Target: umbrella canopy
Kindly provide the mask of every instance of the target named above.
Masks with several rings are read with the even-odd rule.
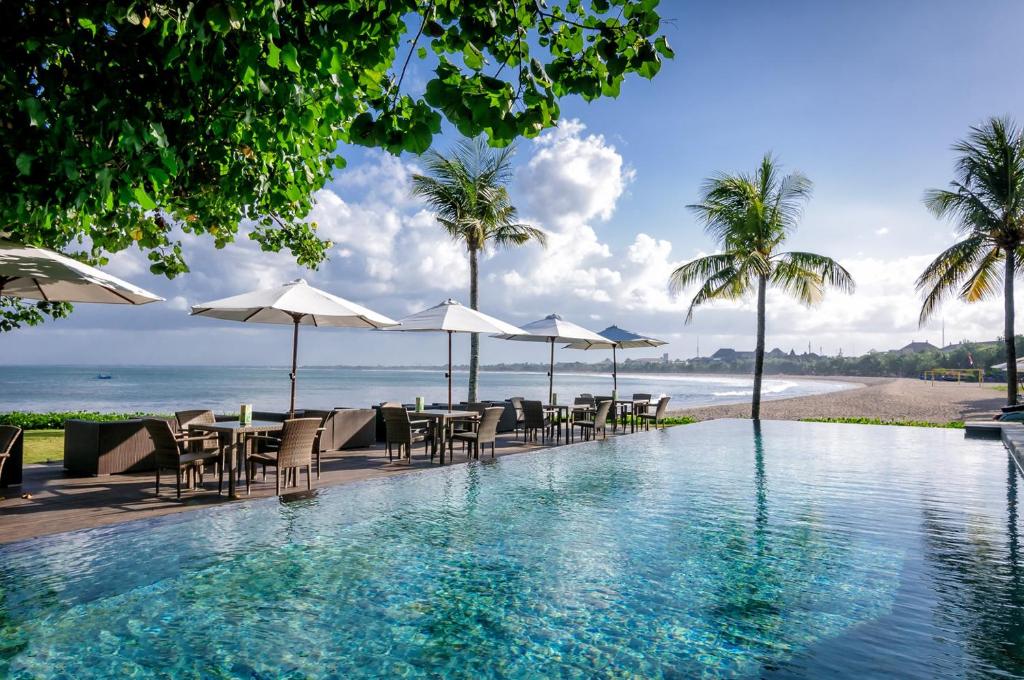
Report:
[[[594,343],[609,342],[607,338],[586,329],[574,323],[564,320],[559,314],[551,314],[541,319],[521,327],[524,333],[514,334],[502,334],[495,336],[503,339],[519,341],[540,342],[546,342],[550,344],[549,392],[549,400],[553,400],[554,352],[554,343],[568,343],[589,342]]]
[[[163,298],[127,282],[57,252],[0,239],[0,294],[14,297],[55,302],[126,304],[138,305],[163,300]]]
[[[380,328],[397,325],[396,321],[362,306],[308,285],[302,278],[279,287],[254,291],[193,306],[191,313],[195,315],[249,323],[291,324],[294,328],[293,335],[290,412],[294,414],[297,364],[298,325],[358,328]]]
[[[387,331],[430,332],[448,332],[448,371],[446,375],[448,382],[448,409],[452,409],[452,335],[457,332],[503,334],[522,334],[523,330],[505,322],[462,305],[456,300],[449,298],[439,304],[411,315],[400,320],[399,325],[383,329]]]
[[[605,342],[582,341],[568,344],[565,348],[582,350],[599,349],[611,349],[613,360],[613,389],[617,391],[617,362],[616,349],[622,349],[652,347],[658,347],[668,343],[665,341],[640,335],[613,325],[599,332],[602,337],[607,338]]]

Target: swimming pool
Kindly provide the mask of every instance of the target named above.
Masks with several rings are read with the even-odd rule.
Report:
[[[962,431],[774,422],[720,421],[325,489],[299,501],[258,500],[145,521],[46,537],[0,547],[0,675],[15,677],[522,677],[863,676],[868,673],[909,676],[1024,674],[1024,560],[1020,547],[1019,477],[1000,443],[964,441]]]

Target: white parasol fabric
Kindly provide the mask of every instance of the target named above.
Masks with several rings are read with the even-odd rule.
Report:
[[[610,341],[600,335],[564,319],[559,314],[551,314],[543,318],[521,327],[523,333],[515,334],[502,334],[495,336],[502,339],[518,341],[539,342],[546,342],[550,344],[549,391],[549,401],[553,399],[554,355],[554,343],[569,343],[586,342],[597,343]]]
[[[121,304],[139,305],[164,300],[158,296],[128,282],[54,251],[0,239],[0,295],[54,302]]]
[[[397,325],[397,321],[350,301],[310,286],[302,278],[279,287],[259,290],[192,306],[192,315],[249,323],[289,324],[294,326],[293,334],[290,413],[294,413],[297,366],[298,329],[300,325],[311,325],[319,327],[380,328]]]
[[[460,333],[521,334],[523,330],[496,318],[464,306],[454,299],[449,298],[439,304],[411,315],[400,320],[399,325],[382,329],[386,331],[426,332],[448,332],[448,371],[446,375],[448,383],[448,409],[452,410],[452,334]]]

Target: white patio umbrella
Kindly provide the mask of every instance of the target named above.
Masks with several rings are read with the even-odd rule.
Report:
[[[553,397],[554,353],[555,343],[602,342],[609,341],[600,335],[581,327],[574,323],[564,320],[559,314],[551,314],[541,319],[521,327],[522,333],[516,334],[503,334],[495,336],[503,339],[519,341],[546,342],[550,344],[549,392],[549,402]]]
[[[139,305],[163,300],[163,298],[93,267],[54,251],[0,239],[0,295],[54,302],[125,304]]]
[[[299,325],[310,325],[321,327],[378,328],[397,325],[396,321],[362,306],[308,285],[302,278],[279,287],[258,290],[193,306],[190,314],[248,323],[292,324],[293,328],[290,413],[294,414],[297,364],[297,348]]]
[[[616,350],[621,349],[658,347],[668,343],[662,340],[646,337],[613,325],[598,333],[607,340],[600,342],[582,341],[565,345],[569,349],[589,350],[594,349],[611,349],[613,361],[613,389],[617,392],[617,363]]]
[[[450,298],[437,305],[411,315],[400,320],[399,325],[383,329],[387,331],[432,332],[448,332],[448,371],[446,375],[448,382],[448,409],[452,410],[452,337],[454,333],[464,332],[472,333],[509,334],[522,334],[523,330],[496,318],[464,306],[455,300]]]

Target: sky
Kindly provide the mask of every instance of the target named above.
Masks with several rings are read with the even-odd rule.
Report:
[[[774,290],[768,297],[767,346],[853,355],[921,340],[945,342],[993,339],[1002,332],[1001,302],[947,303],[931,323],[918,328],[920,301],[913,282],[925,265],[953,241],[952,225],[936,220],[921,203],[925,190],[945,186],[952,179],[953,143],[988,116],[1008,115],[1024,121],[1024,52],[1018,48],[1024,4],[1013,0],[862,2],[672,2],[661,3],[665,33],[677,54],[653,81],[630,78],[618,98],[589,103],[565,98],[559,127],[518,145],[511,194],[523,220],[547,230],[550,245],[486,253],[481,264],[481,310],[517,325],[555,312],[597,332],[611,324],[670,341],[660,350],[638,350],[629,356],[690,357],[724,347],[752,350],[755,319],[752,299],[702,307],[686,325],[687,293],[672,297],[666,283],[674,267],[716,249],[686,205],[697,201],[702,180],[718,172],[752,172],[766,151],[813,180],[814,193],[788,246],[835,257],[858,282],[854,295],[829,293],[822,304],[809,310]],[[465,249],[448,240],[430,214],[409,193],[409,177],[419,169],[418,157],[361,149],[341,149],[349,164],[318,195],[312,218],[335,246],[317,272],[298,268],[288,253],[266,254],[245,238],[218,252],[209,239],[187,237],[183,244],[192,272],[171,281],[150,274],[143,254],[130,250],[113,257],[107,270],[166,297],[167,302],[142,307],[79,305],[72,318],[5,335],[8,363],[282,365],[290,361],[290,329],[188,317],[189,305],[299,278],[396,319],[450,297],[468,302],[468,264]],[[444,337],[311,328],[301,336],[300,361],[306,364],[439,364],[445,357]],[[482,362],[546,360],[541,346],[484,338]],[[601,360],[602,353],[563,350],[562,360]],[[448,131],[434,145],[444,151],[457,137]],[[409,87],[422,87],[427,73],[413,71]],[[467,355],[468,340],[456,340],[458,356]]]

